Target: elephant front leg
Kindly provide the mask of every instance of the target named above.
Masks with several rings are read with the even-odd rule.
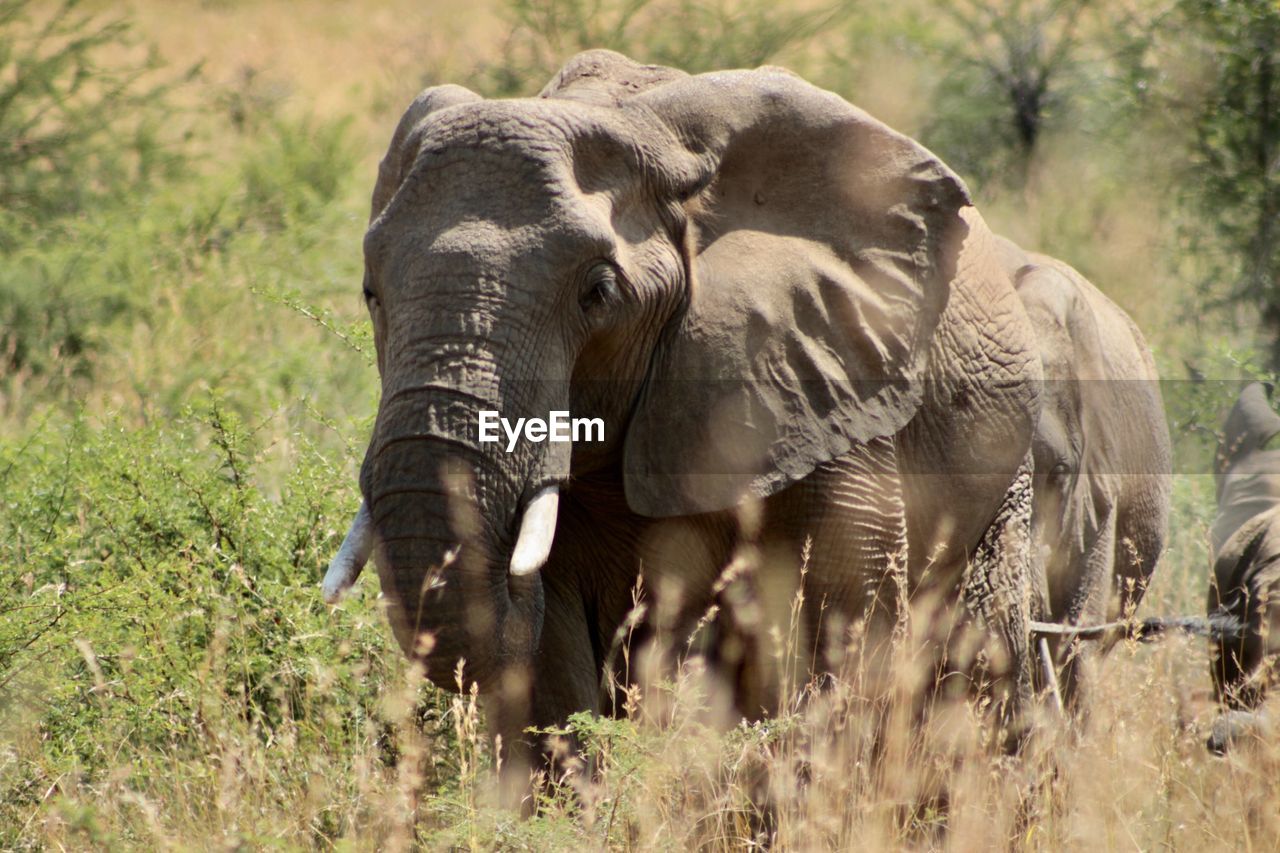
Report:
[[[812,676],[832,675],[849,678],[873,695],[886,697],[903,684],[897,658],[907,634],[909,549],[904,498],[894,439],[879,437],[816,469],[808,478],[767,502],[752,607],[745,608],[755,631],[755,693],[745,679],[739,679],[740,705],[748,715],[789,707]]]
[[[962,597],[967,611],[980,622],[987,640],[983,649],[987,674],[996,690],[1000,722],[1006,733],[1005,745],[1013,751],[1020,744],[1024,727],[1023,717],[1032,697],[1032,676],[1029,640],[1032,561],[1031,557],[1032,461],[1029,453],[1009,489],[995,519],[984,535],[968,564],[962,586]]]

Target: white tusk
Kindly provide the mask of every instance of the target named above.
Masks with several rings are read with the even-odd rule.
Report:
[[[336,604],[345,592],[354,584],[369,558],[373,547],[373,533],[370,515],[366,504],[363,501],[338,552],[330,563],[321,585],[324,600],[328,605]]]
[[[1064,705],[1059,686],[1056,670],[1046,638],[1042,636],[1038,642],[1038,647],[1044,676],[1049,688],[1051,704],[1057,716],[1064,716]]]
[[[557,519],[559,491],[556,484],[544,488],[535,495],[525,508],[510,565],[510,574],[517,576],[525,576],[538,571],[549,557],[554,537]]]

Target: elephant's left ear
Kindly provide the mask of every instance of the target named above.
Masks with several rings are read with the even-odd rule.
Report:
[[[651,111],[681,144],[664,162],[680,165],[668,180],[688,215],[689,304],[666,331],[624,445],[626,493],[632,509],[648,516],[663,516],[731,508],[749,495],[768,496],[860,443],[899,432],[919,408],[924,361],[939,317],[946,304],[960,246],[968,232],[964,210],[971,202],[962,181],[930,152],[839,98],[778,69],[708,74],[669,82],[636,96],[622,108]]]

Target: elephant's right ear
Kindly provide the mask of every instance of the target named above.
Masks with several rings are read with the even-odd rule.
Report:
[[[626,495],[632,509],[644,515],[663,516],[726,509],[751,496],[765,497],[786,487],[858,444],[899,432],[918,410],[927,351],[950,292],[960,246],[969,231],[970,198],[961,180],[929,151],[835,96],[777,68],[699,75],[648,88],[622,106],[656,118],[675,146],[661,158],[677,203],[682,203],[689,224],[685,250],[690,283],[687,308],[665,332],[627,434],[624,459]]]
[[[455,85],[442,85],[423,90],[406,110],[396,128],[389,146],[379,165],[378,175],[372,197],[370,222],[375,221],[387,206],[412,166],[418,152],[420,136],[419,128],[430,114],[448,107],[480,101],[481,97],[468,89]]]

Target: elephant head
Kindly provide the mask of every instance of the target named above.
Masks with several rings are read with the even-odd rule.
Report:
[[[747,496],[775,493],[857,443],[898,432],[921,404],[918,382],[930,338],[946,300],[969,200],[961,182],[930,153],[834,96],[776,68],[689,76],[597,50],[574,58],[536,99],[486,100],[455,86],[427,89],[406,112],[381,163],[366,240],[364,291],[374,328],[383,395],[359,481],[366,505],[325,587],[335,595],[355,578],[363,543],[370,538],[396,638],[438,684],[452,685],[458,659],[483,691],[530,659],[542,628],[542,565],[554,551],[558,492],[589,476],[618,477],[631,513],[662,517],[729,509]],[[513,422],[559,410],[605,421],[604,440],[596,443],[479,442],[478,419],[487,409]]]
[[[1211,531],[1211,544],[1215,555],[1223,550],[1224,545],[1245,522],[1273,509],[1280,501],[1280,416],[1271,408],[1271,386],[1253,381],[1243,388],[1224,424],[1223,437],[1215,457],[1215,473],[1217,497],[1219,511]]]
[[[1017,290],[1037,335],[1045,376],[1044,402],[1033,443],[1035,470],[1033,530],[1038,544],[1048,615],[1054,621],[1101,622],[1116,618],[1139,601],[1163,546],[1169,503],[1170,445],[1153,360],[1137,328],[1123,311],[1072,269],[1052,259],[1040,257],[1016,272]]]
[[[1019,269],[1016,279],[1017,289],[1037,334],[1044,370],[1045,386],[1042,408],[1033,442],[1034,472],[1032,528],[1041,565],[1037,575],[1043,584],[1047,610],[1060,619],[1082,582],[1081,569],[1100,530],[1107,497],[1096,475],[1087,463],[1090,440],[1100,430],[1096,420],[1102,401],[1096,398],[1107,391],[1102,363],[1102,344],[1094,317],[1083,296],[1069,279],[1051,266],[1032,264]]]

